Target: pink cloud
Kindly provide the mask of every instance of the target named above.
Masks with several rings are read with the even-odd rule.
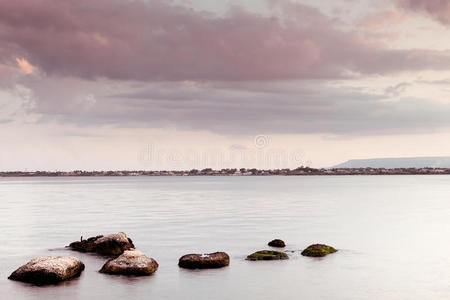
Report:
[[[450,26],[450,1],[446,0],[397,0],[397,1],[401,7],[415,11],[424,12],[430,15],[442,23]]]
[[[20,72],[24,74],[31,74],[35,71],[35,67],[30,64],[26,59],[20,58],[16,58],[16,61],[18,65],[19,69]]]
[[[359,23],[364,27],[368,29],[380,29],[389,26],[389,27],[399,25],[408,19],[408,15],[397,10],[393,9],[387,9],[368,14]]]
[[[139,1],[135,0],[70,0],[62,1],[40,0],[0,0],[0,64],[22,56],[31,64],[46,73],[91,78],[105,77],[113,79],[136,80],[246,80],[332,78],[340,78],[347,74],[363,73],[372,74],[421,69],[443,69],[450,64],[450,53],[421,50],[390,50],[365,42],[356,33],[338,30],[335,20],[328,18],[316,9],[287,1],[271,1],[275,9],[282,12],[277,16],[264,16],[237,8],[222,16],[197,11],[160,0]]]

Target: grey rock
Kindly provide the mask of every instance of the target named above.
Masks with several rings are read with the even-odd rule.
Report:
[[[125,233],[121,232],[119,233],[112,234],[105,236],[101,235],[94,237],[89,238],[86,240],[77,241],[70,244],[68,247],[73,250],[81,252],[93,252],[102,255],[111,255],[116,256],[121,254],[127,250],[134,249],[134,245],[131,239],[127,237]]]
[[[40,285],[54,284],[62,281],[69,280],[80,275],[83,270],[84,270],[85,266],[81,261],[74,257],[68,256],[50,256],[46,257],[38,257],[33,259],[13,272],[8,278],[12,280],[20,281]]]
[[[158,268],[158,263],[153,259],[148,257],[143,253],[139,251],[135,250],[126,250],[123,254],[116,258],[108,260],[103,266],[99,272],[107,274],[128,275],[145,276],[153,274]]]
[[[179,260],[179,267],[189,269],[200,269],[221,268],[229,265],[230,259],[228,254],[224,252],[214,252],[216,253],[204,254],[189,254],[182,256]]]
[[[269,246],[274,247],[282,248],[285,247],[285,242],[283,240],[279,239],[275,239],[268,243]]]

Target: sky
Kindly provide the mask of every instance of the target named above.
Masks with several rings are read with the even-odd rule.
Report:
[[[0,0],[0,170],[138,170],[224,168],[236,167],[261,168],[329,167],[350,159],[387,157],[450,156],[450,0],[248,0],[244,1],[226,0]]]

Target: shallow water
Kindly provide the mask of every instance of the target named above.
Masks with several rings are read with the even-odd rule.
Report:
[[[0,248],[0,299],[127,299],[450,299],[450,240],[450,176],[344,176],[339,177],[200,177],[6,178],[0,179],[0,227],[2,231],[2,244]],[[137,248],[158,261],[160,267],[152,277],[138,277],[110,276],[98,273],[106,259],[97,256],[64,250],[64,246],[78,238],[123,231],[132,238]],[[74,255],[87,265],[80,278],[56,286],[38,287],[8,280],[8,275],[31,258],[39,255]],[[203,253],[224,250],[231,256],[230,266],[219,270],[186,271],[177,267],[178,258],[187,253]],[[286,241],[291,259],[287,261],[267,262],[249,262],[244,259],[250,252],[270,248],[265,244],[275,237]],[[315,242],[327,243],[341,250],[336,253],[320,259],[302,257],[298,251]]]

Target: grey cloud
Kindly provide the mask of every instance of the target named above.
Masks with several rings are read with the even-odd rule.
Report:
[[[394,86],[390,86],[385,89],[385,95],[391,97],[396,97],[404,93],[407,88],[408,87],[412,85],[410,83],[402,82],[404,83],[400,83]]]
[[[273,83],[273,93],[268,82],[261,82],[265,87],[264,91],[257,93],[250,91],[212,87],[207,84],[194,87],[188,84],[166,82],[149,84],[146,89],[131,87],[126,88],[122,85],[116,89],[98,83],[84,86],[86,93],[95,95],[96,103],[84,107],[83,97],[66,98],[62,105],[56,105],[61,93],[57,92],[52,96],[51,84],[43,86],[44,97],[36,92],[37,104],[34,112],[42,114],[41,122],[54,121],[75,123],[79,126],[93,126],[108,125],[124,127],[148,127],[155,128],[172,127],[188,130],[208,130],[224,134],[297,133],[329,133],[341,135],[368,135],[428,132],[450,127],[450,106],[421,99],[398,97],[393,101],[388,100],[385,94],[367,94],[362,90],[332,87],[320,82],[310,82],[306,85],[302,82],[291,82],[291,88],[280,93],[280,87]],[[391,88],[394,92],[402,89],[407,84],[400,84]],[[73,88],[77,82],[66,83]],[[65,90],[64,86],[59,85],[59,89]]]
[[[450,25],[450,2],[447,0],[396,0],[397,3],[402,7],[409,10],[420,12],[427,14],[434,18],[441,23],[446,25]]]

